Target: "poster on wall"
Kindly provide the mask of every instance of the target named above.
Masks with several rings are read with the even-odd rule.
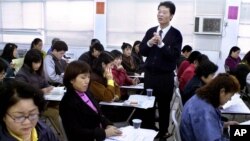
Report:
[[[228,13],[228,19],[235,20],[237,20],[238,16],[238,6],[229,6]]]

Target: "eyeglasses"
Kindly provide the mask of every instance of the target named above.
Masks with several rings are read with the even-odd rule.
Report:
[[[13,119],[16,123],[22,123],[27,119],[29,119],[31,122],[39,119],[39,113],[33,114],[31,114],[27,116],[22,116],[14,117],[7,113],[7,115]]]

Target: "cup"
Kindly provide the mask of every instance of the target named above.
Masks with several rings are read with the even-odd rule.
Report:
[[[153,89],[146,89],[147,95],[150,99],[151,95],[152,97]]]
[[[141,119],[134,119],[132,120],[133,124],[133,127],[136,129],[140,128],[142,121]]]

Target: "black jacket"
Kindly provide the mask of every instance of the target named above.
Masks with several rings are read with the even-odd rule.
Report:
[[[80,139],[86,141],[101,141],[105,139],[106,138],[105,129],[108,125],[112,125],[102,114],[98,105],[90,94],[87,93],[87,95],[98,111],[98,113],[97,113],[90,108],[81,98],[74,90],[67,90],[61,102],[60,103],[59,109],[59,113],[61,117],[63,125],[69,141],[76,141]]]
[[[156,45],[149,47],[148,48],[147,43],[153,36],[154,32],[158,31],[157,30],[157,26],[149,29],[143,39],[142,42],[139,47],[140,47],[140,53],[147,58],[145,62],[145,69],[150,72],[153,73],[166,73],[173,72],[173,71],[176,67],[177,61],[179,58],[181,53],[182,41],[182,36],[180,32],[175,28],[171,26],[169,30],[166,34],[162,41],[165,45],[161,48],[160,48]]]

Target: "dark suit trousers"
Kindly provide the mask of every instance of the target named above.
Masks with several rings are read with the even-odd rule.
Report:
[[[169,121],[170,109],[170,103],[172,98],[174,86],[174,74],[173,72],[161,74],[159,73],[151,73],[147,71],[145,71],[144,86],[145,89],[150,88],[154,89],[153,90],[153,94],[156,98],[156,101],[154,101],[158,104],[159,118],[159,134],[161,134],[163,135],[168,132]],[[155,120],[155,108],[151,108],[151,109],[147,111],[147,115],[145,116],[146,118],[144,122],[148,122],[147,124],[151,125],[154,124]]]

